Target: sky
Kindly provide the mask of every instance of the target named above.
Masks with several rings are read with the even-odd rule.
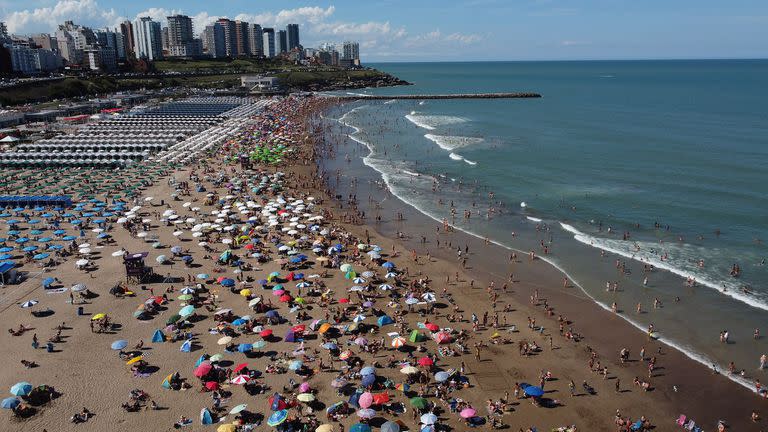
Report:
[[[123,0],[0,0],[0,21],[6,22],[10,32],[18,34],[53,32],[58,24],[66,20],[98,28],[113,27],[125,19],[148,16],[164,22],[167,15],[182,13],[192,17],[197,32],[219,17],[244,20],[264,26],[284,27],[288,23],[299,23],[303,47],[314,47],[323,42],[359,41],[362,62],[416,61],[557,60],[735,58],[768,58],[768,0],[407,0],[341,0],[330,2],[227,0],[217,2],[196,0],[175,1]]]

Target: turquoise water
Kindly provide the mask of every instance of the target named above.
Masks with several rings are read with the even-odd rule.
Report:
[[[664,340],[703,362],[724,365],[733,360],[752,374],[758,357],[768,350],[768,342],[751,340],[753,330],[768,322],[768,264],[762,262],[768,255],[768,134],[768,61],[599,61],[591,62],[549,62],[390,64],[373,65],[416,85],[407,87],[365,90],[367,94],[420,94],[523,91],[543,94],[542,99],[482,100],[444,100],[361,102],[345,106],[337,116],[352,139],[367,147],[365,161],[397,196],[437,220],[446,219],[466,231],[514,249],[542,253],[542,241],[551,253],[545,258],[569,274],[578,285],[604,307],[618,301],[630,321],[643,330],[652,321]],[[726,347],[718,342],[718,332],[727,328],[736,343]],[[649,284],[643,287],[643,262],[665,270],[648,273]],[[628,273],[617,276],[615,259],[625,260]],[[619,292],[605,292],[606,281],[619,281]],[[685,276],[697,279],[695,289],[683,284]],[[650,313],[632,314],[638,301]],[[729,275],[734,263],[742,269],[738,278]],[[659,298],[665,307],[652,310],[653,298]],[[451,202],[457,215],[451,217]],[[609,253],[601,258],[599,248]]]

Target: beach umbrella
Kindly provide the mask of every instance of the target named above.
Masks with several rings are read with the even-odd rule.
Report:
[[[80,283],[72,286],[71,289],[72,291],[77,292],[85,291],[87,288],[85,284]]]
[[[349,432],[371,432],[372,430],[370,426],[366,424],[362,423],[357,423],[350,427]]]
[[[37,300],[29,300],[21,304],[21,307],[24,308],[30,308],[34,306],[40,302]]]
[[[191,352],[192,348],[192,342],[191,340],[187,340],[181,345],[180,350],[182,352]]]
[[[111,349],[114,350],[121,350],[125,348],[127,346],[128,342],[127,340],[117,340],[111,344]]]
[[[225,336],[218,339],[217,344],[220,345],[225,345],[229,344],[232,340],[232,337],[228,336]]]
[[[444,371],[440,371],[435,374],[434,377],[437,382],[443,382],[447,380],[450,376],[449,372]]]
[[[194,376],[200,378],[206,375],[211,371],[212,367],[211,363],[208,361],[204,361],[197,366],[193,372]]]
[[[435,335],[435,339],[438,344],[443,344],[450,343],[452,339],[450,334],[446,332],[440,332]]]
[[[433,425],[437,422],[438,418],[435,414],[431,413],[426,413],[421,416],[420,421],[422,424],[427,425]]]
[[[41,260],[49,257],[51,255],[48,253],[39,253],[41,254],[37,254],[32,257],[36,260]]]
[[[160,343],[165,342],[165,336],[161,330],[157,329],[153,334],[152,339],[151,337],[151,342],[156,343]]]
[[[231,287],[235,285],[235,280],[229,278],[225,278],[220,282],[223,287]]]
[[[266,346],[266,342],[262,340],[260,340],[255,342],[254,341],[253,347],[256,349],[261,349],[265,347]]]
[[[38,248],[38,246],[29,246],[22,248],[22,251],[25,252],[33,252],[37,250]]]
[[[369,419],[375,417],[376,413],[377,412],[372,409],[368,408],[363,408],[365,409],[359,409],[357,413],[358,417],[365,419]]]
[[[13,397],[9,397],[4,399],[0,403],[0,408],[12,410],[17,408],[21,403],[21,401],[17,398]]]
[[[10,393],[15,396],[26,396],[30,394],[33,388],[32,384],[25,382],[19,382],[12,386],[10,390]]]
[[[360,395],[360,396],[357,402],[358,405],[362,408],[368,408],[372,405],[373,401],[373,395],[369,392],[365,392]]]
[[[178,315],[182,317],[186,317],[191,315],[194,314],[195,310],[194,306],[190,305],[187,305],[180,309]]]
[[[364,387],[369,387],[373,385],[376,381],[376,375],[372,374],[370,374],[362,377],[361,381],[361,385]]]
[[[401,428],[399,424],[395,422],[391,421],[386,421],[388,422],[383,423],[380,428],[380,432],[400,432]]]
[[[299,360],[294,360],[289,364],[288,369],[291,370],[295,371],[301,369],[303,366],[303,362]]]
[[[440,328],[439,326],[433,323],[425,323],[423,327],[433,332],[437,332]]]
[[[196,275],[197,279],[201,279],[205,280],[210,279],[210,275],[205,273],[201,273]]]
[[[418,360],[418,364],[421,366],[431,366],[435,363],[434,362],[430,357],[423,357]]]
[[[213,354],[215,355],[210,356],[209,361],[213,363],[223,360],[223,355],[221,354]]]
[[[285,409],[273,412],[268,418],[267,423],[270,426],[275,427],[281,424],[286,420],[288,416],[288,411]]]
[[[324,425],[320,425],[315,431],[316,432],[335,432],[335,430],[332,424],[322,424]]]
[[[234,424],[230,423],[226,424],[222,424],[217,428],[217,432],[236,432],[238,427]]]
[[[252,344],[242,343],[237,348],[240,353],[245,353],[249,352],[253,349],[253,345]]]
[[[311,402],[315,400],[315,396],[313,394],[309,393],[302,393],[297,396],[298,400],[306,403]]]
[[[236,406],[230,410],[230,414],[234,414],[232,415],[238,414],[243,411],[247,408],[247,404],[241,404]]]
[[[524,393],[529,396],[534,397],[540,397],[544,394],[544,390],[540,387],[536,386],[528,386],[524,388]]]
[[[429,406],[429,402],[425,399],[421,397],[414,397],[409,400],[410,405],[415,408],[421,410],[425,409]]]
[[[474,408],[468,407],[470,408],[464,408],[460,413],[460,417],[465,418],[463,419],[468,419],[473,417],[476,416],[477,412]]]
[[[166,325],[174,324],[180,320],[182,319],[181,315],[177,314],[175,314],[171,316],[166,320]]]
[[[246,375],[238,375],[233,378],[232,377],[231,383],[237,385],[243,385],[250,381],[250,377]]]
[[[406,341],[405,337],[398,336],[392,339],[391,346],[394,348],[399,348],[405,345]]]

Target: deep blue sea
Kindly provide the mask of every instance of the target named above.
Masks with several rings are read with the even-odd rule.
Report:
[[[446,63],[391,63],[370,65],[412,82],[414,86],[365,90],[365,94],[421,94],[525,91],[541,93],[541,99],[385,101],[364,101],[344,106],[337,116],[350,138],[367,147],[365,161],[398,197],[434,219],[447,220],[463,230],[515,250],[542,252],[542,243],[551,251],[545,258],[565,272],[604,308],[617,301],[628,320],[643,330],[652,322],[663,340],[704,363],[725,366],[731,360],[752,379],[761,354],[768,353],[768,262],[768,186],[768,60],[708,60],[704,61],[607,61]],[[719,344],[718,332],[728,329],[734,344]],[[758,327],[767,337],[754,341],[751,334]],[[617,272],[616,259],[626,263],[627,273]],[[644,275],[643,264],[651,264],[658,270]],[[618,284],[618,292],[606,291],[606,282]],[[741,270],[737,278],[730,274],[735,264]],[[695,278],[696,287],[685,285],[686,278]],[[659,299],[662,307],[653,309],[653,299]],[[646,312],[633,313],[638,302]]]

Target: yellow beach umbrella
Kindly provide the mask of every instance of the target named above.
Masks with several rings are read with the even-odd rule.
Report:
[[[143,356],[138,356],[136,357],[135,357],[126,362],[126,365],[130,365],[138,362],[142,360],[143,360]]]
[[[102,319],[106,317],[106,314],[102,313],[99,313],[95,315],[90,319],[93,320],[97,320]]]
[[[241,290],[240,293],[241,296],[246,297],[250,296],[252,294],[251,290],[246,288],[246,289]]]
[[[235,432],[237,429],[236,425],[229,423],[231,424],[224,424],[220,425],[217,429],[217,432]]]
[[[315,432],[333,432],[335,431],[333,425],[329,424],[323,424],[317,428]]]

